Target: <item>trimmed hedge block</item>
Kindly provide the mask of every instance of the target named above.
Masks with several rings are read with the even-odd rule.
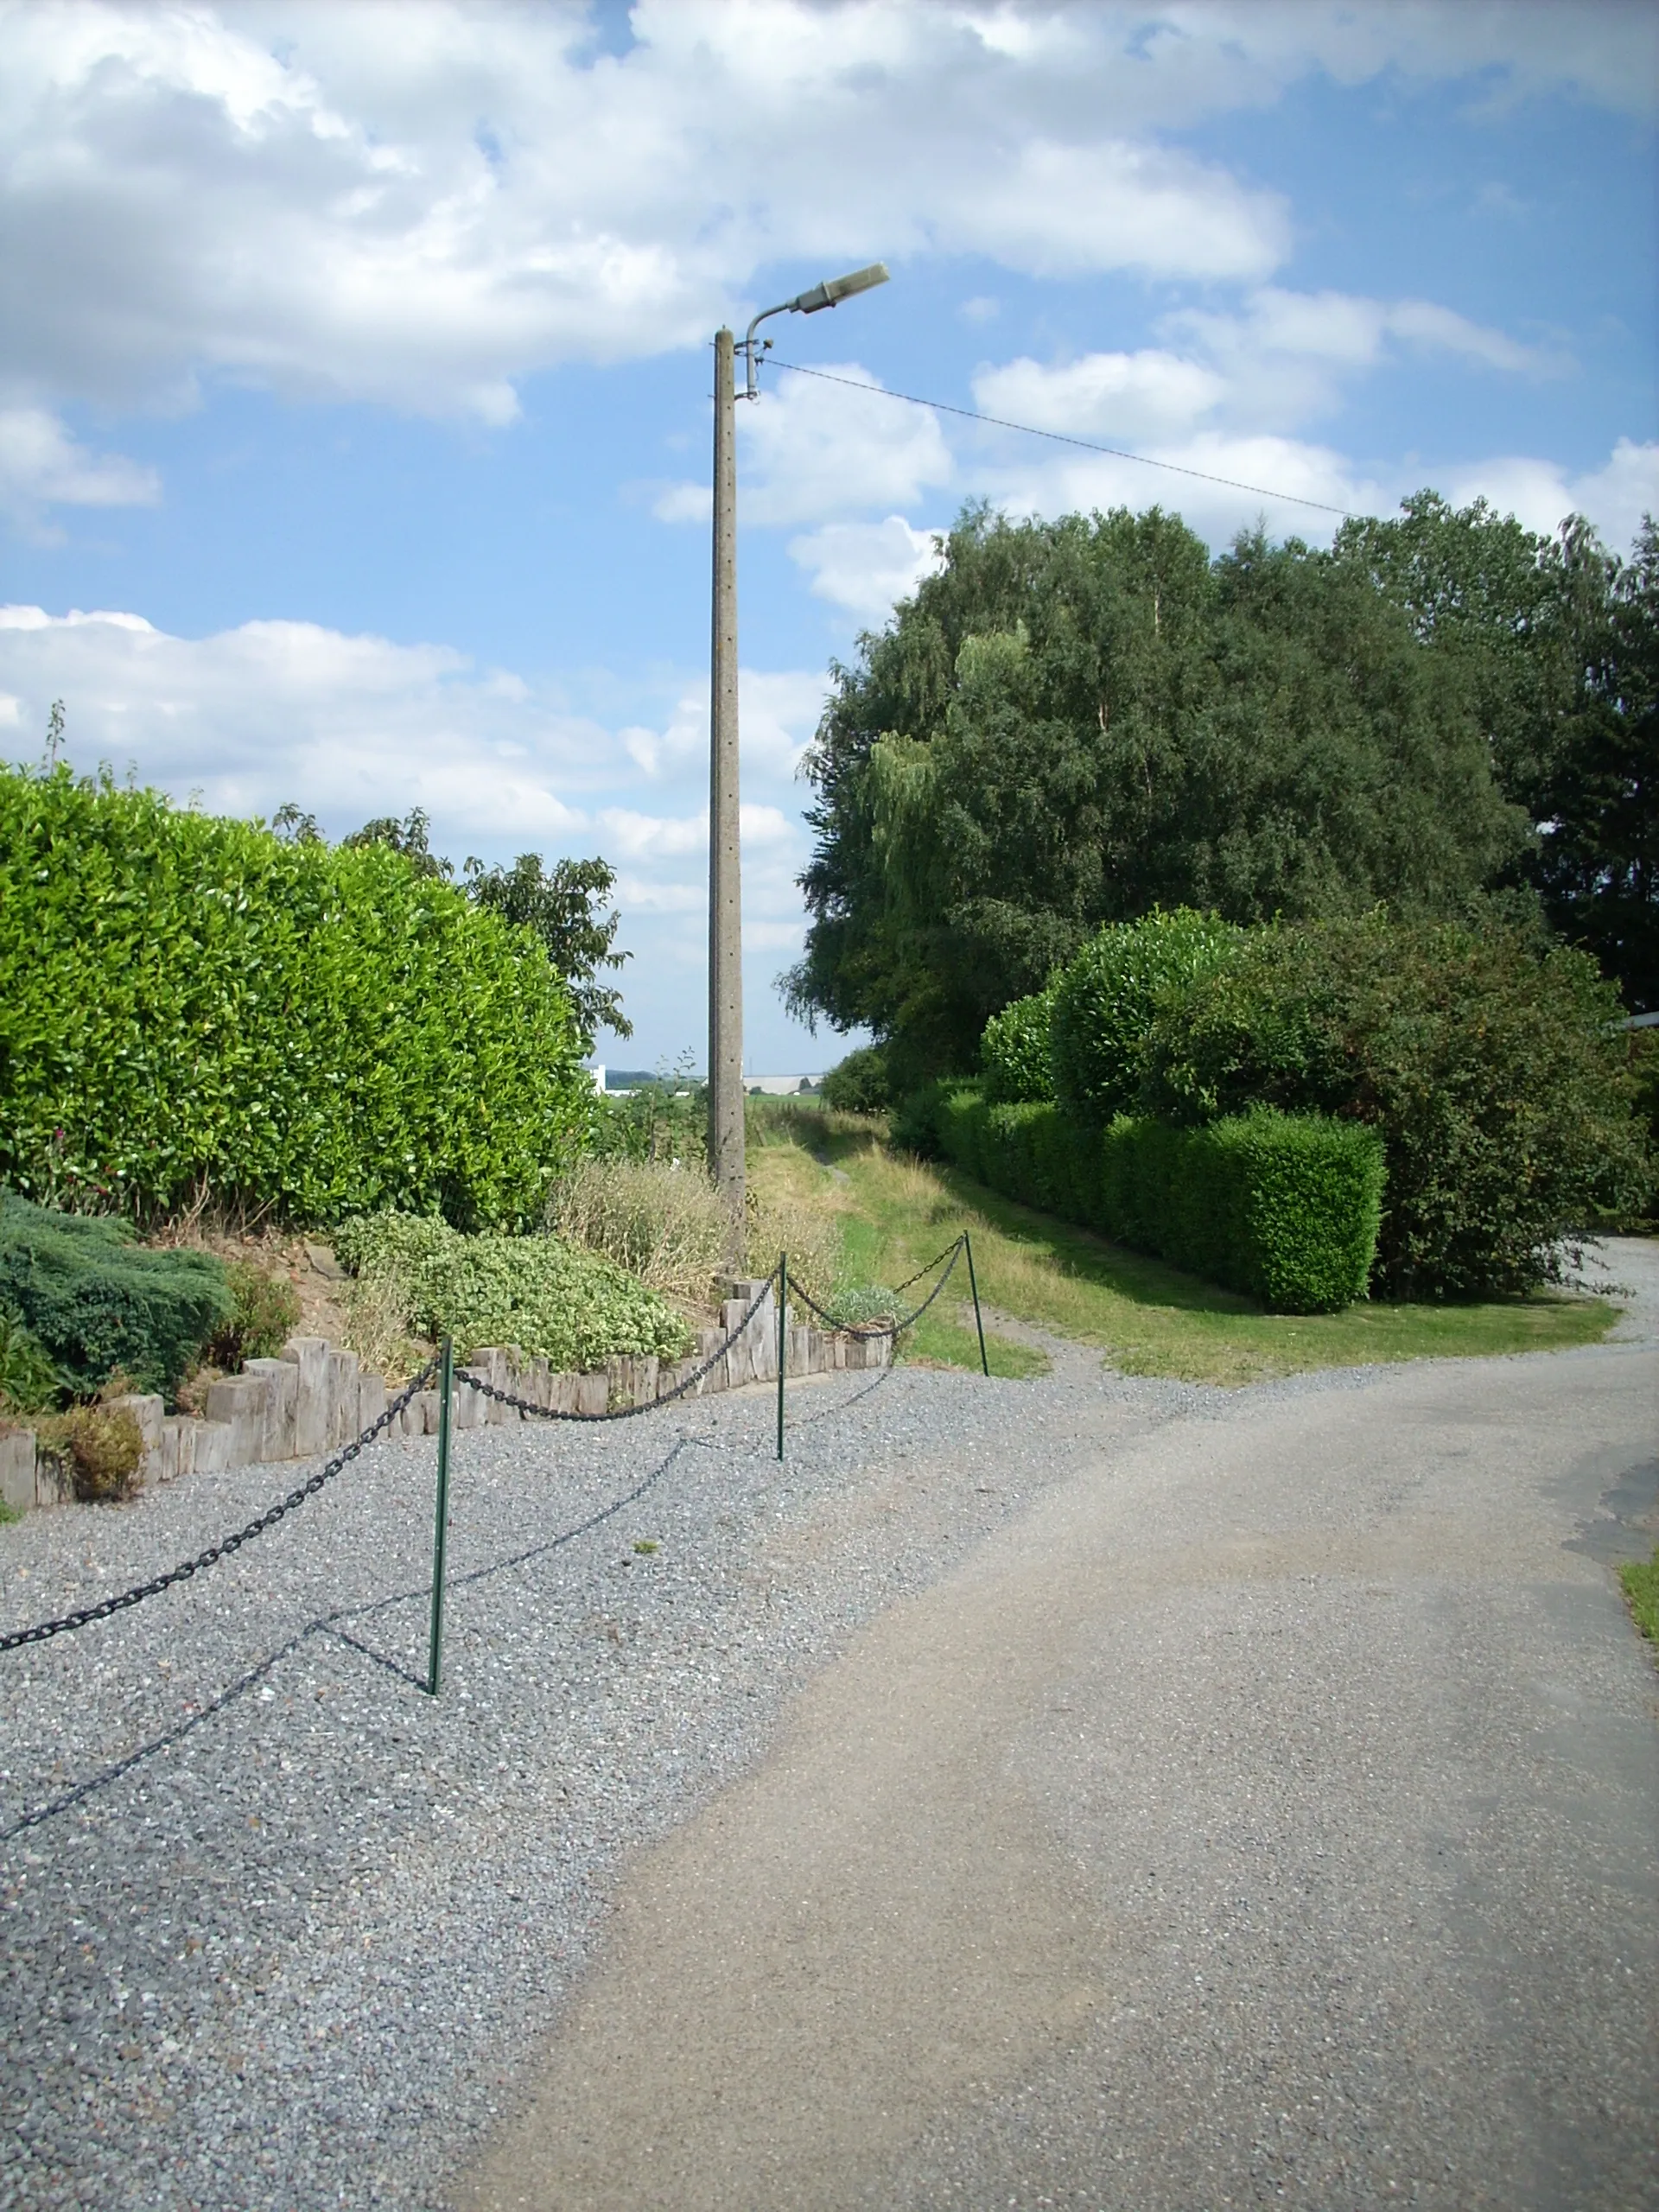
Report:
[[[988,1106],[976,1085],[937,1085],[925,1109],[937,1148],[965,1173],[1009,1197],[1084,1225],[1287,1313],[1335,1312],[1364,1294],[1376,1251],[1384,1180],[1383,1147],[1374,1132],[1356,1123],[1262,1108],[1193,1129],[1121,1116],[1104,1133],[1084,1130],[1052,1104]]]

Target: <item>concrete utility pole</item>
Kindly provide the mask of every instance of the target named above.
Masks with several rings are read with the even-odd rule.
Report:
[[[727,1266],[734,1276],[744,1273],[745,1112],[742,1078],[742,1012],[735,484],[734,340],[729,327],[715,336],[709,942],[709,1166],[728,1214]]]
[[[728,1211],[727,1266],[734,1277],[745,1273],[745,1100],[743,1079],[736,555],[735,343],[730,328],[716,334],[714,448],[709,948],[709,1168]],[[879,263],[817,286],[754,317],[741,346],[747,364],[745,397],[758,398],[757,364],[769,341],[756,342],[755,330],[768,316],[786,312],[813,314],[888,280],[887,267]]]

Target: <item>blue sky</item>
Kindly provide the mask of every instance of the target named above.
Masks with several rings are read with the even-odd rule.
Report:
[[[71,757],[248,814],[296,800],[338,836],[372,814],[424,805],[451,856],[601,852],[619,870],[632,1042],[600,1047],[623,1065],[702,1054],[710,334],[836,270],[882,257],[894,281],[834,313],[772,323],[779,358],[1350,508],[1381,512],[1426,482],[1461,500],[1483,493],[1541,530],[1581,509],[1619,549],[1659,496],[1654,114],[1659,16],[1643,6],[1274,4],[1070,7],[671,0],[627,8],[347,4],[123,9],[0,3],[0,750],[35,758],[51,700],[65,700]],[[935,532],[974,496],[1022,514],[1160,500],[1220,546],[1243,524],[1323,539],[1331,514],[1001,431],[768,366],[760,404],[740,410],[747,1058],[757,1073],[825,1066],[845,1047],[789,1023],[772,985],[801,944],[802,752],[817,720],[827,671],[925,569]]]

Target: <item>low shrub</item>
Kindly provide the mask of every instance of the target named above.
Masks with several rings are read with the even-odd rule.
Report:
[[[36,1448],[68,1471],[77,1498],[84,1502],[113,1501],[127,1497],[131,1491],[143,1457],[143,1438],[137,1418],[127,1409],[86,1403],[44,1418],[36,1427]]]
[[[32,1414],[49,1408],[56,1402],[63,1383],[55,1364],[19,1317],[0,1305],[0,1414]]]
[[[900,1301],[892,1290],[880,1285],[862,1284],[842,1287],[820,1302],[833,1326],[844,1329],[889,1323],[899,1317]]]
[[[836,1111],[872,1115],[887,1110],[891,1103],[890,1078],[886,1052],[880,1045],[855,1049],[824,1076],[820,1093],[824,1105]]]
[[[463,1355],[486,1344],[513,1345],[564,1370],[596,1367],[611,1355],[682,1356],[691,1341],[686,1323],[667,1301],[601,1255],[580,1250],[556,1236],[460,1233],[437,1219],[386,1212],[343,1224],[334,1238],[337,1254],[401,1316],[403,1328],[431,1339],[450,1334]]]
[[[1051,1056],[1052,991],[1046,991],[1013,1001],[987,1022],[981,1039],[980,1057],[985,1095],[994,1103],[1040,1103],[1054,1097]]]
[[[1375,1134],[1355,1124],[1263,1109],[1192,1129],[1122,1116],[1103,1133],[1081,1128],[1053,1104],[991,1105],[976,1085],[942,1086],[932,1113],[940,1151],[966,1173],[1009,1197],[1068,1218],[1286,1313],[1336,1312],[1364,1294],[1376,1242],[1383,1183],[1383,1151]]]
[[[1374,1128],[1385,1145],[1389,1182],[1373,1287],[1390,1298],[1484,1296],[1522,1292],[1554,1277],[1558,1239],[1640,1205],[1650,1176],[1618,1022],[1619,1002],[1587,957],[1509,925],[1392,924],[1376,914],[1361,920],[1278,926],[1248,932],[1230,961],[1160,1010],[1147,1044],[1144,1106],[1162,1119],[1198,1124],[1260,1104],[1338,1116]]]
[[[671,1072],[644,1082],[627,1092],[596,1098],[588,1156],[702,1168],[706,1159],[708,1097],[707,1086]]]
[[[174,1397],[181,1377],[232,1314],[232,1300],[222,1263],[207,1254],[185,1250],[148,1250],[135,1244],[130,1226],[111,1217],[67,1214],[35,1205],[10,1192],[0,1192],[0,1301],[29,1331],[57,1369],[64,1389],[90,1397],[119,1369],[137,1390]]]
[[[247,1359],[277,1356],[301,1319],[301,1301],[289,1280],[244,1260],[226,1263],[226,1281],[232,1302],[231,1315],[208,1341],[205,1356],[224,1371],[235,1372]]]
[[[583,1160],[553,1188],[546,1215],[546,1229],[590,1252],[601,1255],[655,1292],[690,1303],[705,1302],[726,1249],[727,1217],[717,1191],[702,1166],[613,1156]]]
[[[1169,912],[1155,909],[1134,922],[1109,925],[1101,930],[1061,971],[1052,987],[1051,1048],[1053,1097],[1084,1126],[1103,1128],[1118,1114],[1135,1110],[1141,1086],[1146,1040],[1160,1010],[1226,963],[1243,934],[1215,916],[1180,908]]]
[[[895,1151],[912,1153],[922,1158],[938,1158],[942,1151],[939,1122],[945,1098],[962,1084],[963,1077],[938,1078],[906,1094],[889,1114],[887,1140]]]

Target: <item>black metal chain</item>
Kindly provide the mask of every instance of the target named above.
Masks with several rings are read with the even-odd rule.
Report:
[[[967,1232],[963,1232],[954,1243],[899,1285],[892,1287],[893,1294],[897,1296],[931,1273],[949,1258],[954,1262],[955,1257],[965,1245]]]
[[[961,1240],[931,1264],[936,1266],[947,1260],[944,1273],[925,1300],[907,1316],[890,1322],[849,1325],[838,1322],[800,1287],[791,1284],[790,1292],[830,1327],[867,1338],[897,1338],[903,1331],[913,1325],[944,1292],[964,1247],[964,1240]],[[925,1268],[897,1287],[900,1292],[930,1270]]]
[[[599,1413],[585,1413],[541,1406],[497,1388],[467,1370],[456,1370],[456,1378],[481,1395],[537,1419],[593,1423],[632,1419],[672,1403],[695,1388],[716,1366],[744,1333],[779,1280],[779,1268],[775,1266],[737,1326],[713,1352],[673,1389],[642,1403]]]
[[[166,1573],[89,1607],[0,1636],[0,1653],[36,1643],[109,1618],[204,1571],[271,1528],[333,1479],[380,1434],[435,1375],[440,1363],[435,1356],[364,1432],[302,1484],[296,1487],[261,1516],[214,1545]]]

